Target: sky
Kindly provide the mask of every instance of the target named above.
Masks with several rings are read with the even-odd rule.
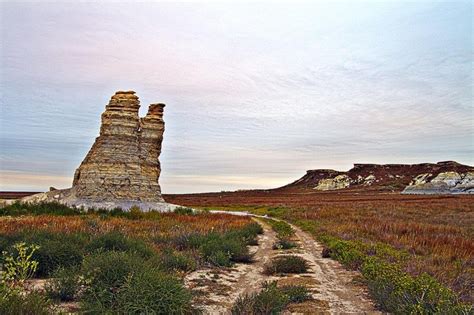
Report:
[[[178,193],[278,187],[298,179],[309,169],[328,168],[347,170],[355,163],[417,163],[453,160],[474,166],[473,61],[473,4],[469,1],[393,1],[189,2],[97,2],[67,1],[33,2],[3,1],[0,6],[0,190],[44,191],[51,187],[66,188],[71,186],[73,174],[99,133],[100,115],[116,90],[135,90],[141,101],[140,114],[145,115],[148,103],[166,102],[165,115],[166,128],[161,157],[162,173],[160,181],[163,193]]]

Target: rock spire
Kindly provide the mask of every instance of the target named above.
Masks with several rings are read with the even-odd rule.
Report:
[[[134,91],[118,91],[112,96],[101,117],[100,133],[85,158],[75,172],[72,189],[58,190],[29,197],[29,201],[54,200],[71,205],[100,208],[109,208],[119,207],[127,209],[134,205],[138,206],[144,210],[154,209],[159,210],[167,210],[172,206],[165,203],[162,197],[159,182],[159,178],[161,171],[159,159],[163,137],[164,129],[163,113],[165,105],[161,103],[151,104],[145,117],[139,118],[140,102]]]

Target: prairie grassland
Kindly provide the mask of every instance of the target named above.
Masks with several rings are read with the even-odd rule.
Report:
[[[0,209],[0,273],[0,314],[11,314],[91,313],[95,314],[112,313],[128,314],[133,313],[194,314],[196,310],[193,304],[193,291],[184,285],[183,279],[186,274],[200,268],[207,267],[216,268],[229,267],[239,262],[252,262],[252,256],[247,245],[257,243],[256,236],[263,232],[262,227],[249,218],[223,214],[194,213],[189,209],[179,209],[178,213],[141,212],[137,211],[125,212],[117,210],[113,212],[93,211],[86,212],[54,204],[43,204],[32,206],[16,204]],[[26,281],[43,281],[44,287],[39,290],[30,288]]]
[[[306,193],[268,191],[194,195],[175,195],[167,196],[167,200],[189,206],[199,206],[203,208],[236,209],[271,215],[281,218],[298,225],[329,246],[330,240],[349,241],[346,245],[359,248],[366,256],[377,256],[376,249],[385,256],[386,260],[401,267],[403,271],[413,276],[427,273],[458,294],[461,300],[468,303],[474,303],[473,289],[474,281],[474,196],[412,196],[393,194]],[[359,267],[358,263],[347,266],[355,268]]]

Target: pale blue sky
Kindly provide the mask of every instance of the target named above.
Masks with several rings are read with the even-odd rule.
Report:
[[[165,193],[212,191],[251,188],[268,188],[283,185],[303,175],[307,169],[324,168],[349,169],[353,163],[412,163],[451,160],[474,165],[472,4],[468,1],[440,2],[418,1],[290,2],[247,3],[225,2],[150,3],[1,2],[0,82],[1,94],[0,190],[45,190],[50,186],[69,187],[73,174],[98,134],[101,114],[110,97],[118,89],[134,89],[142,101],[142,114],[151,102],[164,102],[166,127],[162,156],[162,189]]]

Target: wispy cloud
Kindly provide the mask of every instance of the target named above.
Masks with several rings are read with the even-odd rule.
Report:
[[[29,182],[13,180],[15,175],[1,176],[0,189],[36,187],[45,189],[50,185],[38,178],[52,175],[58,184],[71,182],[58,180],[73,174],[98,133],[100,113],[115,90],[132,89],[137,91],[144,105],[158,101],[168,103],[165,114],[166,130],[162,156],[162,185],[165,192],[197,191],[277,186],[289,182],[309,168],[349,168],[353,162],[408,163],[453,159],[474,165],[472,74],[472,3],[460,2],[364,2],[232,3],[30,3],[1,2],[1,64],[0,173],[30,176]]]

